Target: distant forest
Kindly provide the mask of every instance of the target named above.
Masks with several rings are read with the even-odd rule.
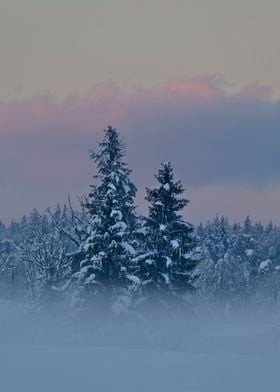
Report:
[[[126,314],[150,303],[157,304],[165,310],[190,308],[195,302],[207,307],[240,308],[251,306],[273,307],[277,304],[280,288],[280,228],[270,223],[265,226],[261,222],[253,223],[248,216],[242,224],[231,224],[225,216],[218,216],[205,224],[195,226],[184,220],[183,211],[189,202],[184,197],[184,189],[180,181],[176,179],[171,162],[163,162],[156,175],[157,187],[146,189],[146,200],[149,206],[147,216],[139,215],[135,205],[136,187],[130,180],[131,171],[125,161],[125,147],[117,129],[108,126],[96,151],[91,152],[90,158],[96,166],[88,196],[80,198],[81,208],[77,211],[73,209],[70,201],[65,205],[40,213],[35,209],[27,216],[6,226],[0,222],[0,298],[22,303],[40,312],[69,311],[87,312],[101,305],[115,315]]]

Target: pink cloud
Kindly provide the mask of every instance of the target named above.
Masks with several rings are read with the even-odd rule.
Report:
[[[17,130],[30,130],[34,129],[38,132],[42,129],[57,127],[73,129],[86,129],[90,130],[103,128],[107,124],[122,124],[128,116],[131,109],[145,107],[151,104],[163,102],[179,102],[183,99],[189,103],[198,104],[204,102],[212,103],[219,99],[227,96],[223,88],[223,77],[217,76],[198,76],[191,78],[176,78],[166,83],[163,87],[153,88],[138,88],[125,95],[118,85],[111,81],[99,83],[92,88],[85,96],[71,95],[59,103],[53,96],[40,96],[20,101],[0,102],[0,134]],[[260,86],[258,83],[242,87],[236,95],[239,99],[253,100],[266,100],[271,98],[271,90],[269,86]]]
[[[120,88],[112,82],[101,83],[93,87],[85,96],[73,95],[69,96],[60,103],[53,96],[40,96],[20,101],[0,102],[0,133],[5,133],[20,130],[35,130],[38,132],[43,128],[60,128],[72,130],[75,129],[86,129],[91,130],[94,128],[102,128],[108,123],[113,123],[121,120],[124,107],[123,100]]]
[[[162,87],[148,88],[137,88],[127,94],[112,81],[97,84],[85,96],[71,95],[61,102],[50,96],[42,96],[20,101],[0,102],[0,202],[7,217],[13,217],[15,205],[18,211],[27,211],[34,207],[47,207],[50,203],[54,204],[59,200],[65,200],[67,193],[77,195],[87,191],[91,178],[93,169],[88,159],[88,149],[94,148],[102,136],[101,131],[109,124],[118,128],[127,143],[127,157],[131,167],[135,170],[136,182],[142,187],[149,185],[161,160],[171,159],[176,166],[176,172],[187,186],[198,187],[216,184],[250,184],[254,186],[259,184],[280,185],[279,169],[280,161],[278,150],[280,139],[279,129],[280,125],[279,108],[280,103],[270,99],[269,87],[256,85],[242,87],[237,94],[227,94],[223,88],[223,79],[218,76],[198,76],[193,78],[179,78],[171,80]],[[211,209],[206,203],[204,208]],[[267,110],[268,104],[271,110]]]
[[[178,94],[191,97],[196,98],[204,99],[208,101],[212,101],[223,93],[222,88],[222,79],[219,75],[213,76],[207,76],[199,76],[187,79],[183,78],[177,78],[170,81],[164,86],[164,89],[167,93]]]

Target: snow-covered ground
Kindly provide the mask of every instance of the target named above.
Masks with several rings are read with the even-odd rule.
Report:
[[[280,329],[276,323],[246,322],[203,323],[186,336],[182,349],[150,349],[115,347],[97,347],[86,345],[65,345],[36,343],[12,342],[11,335],[8,340],[2,338],[0,344],[0,392],[81,392],[85,391],[102,392],[209,392],[279,392],[280,388]],[[12,329],[19,320],[17,308],[11,311],[10,307],[2,304],[0,326],[4,326],[6,332],[9,323]],[[2,316],[5,310],[5,323]],[[18,332],[22,327],[17,324]]]
[[[145,350],[137,349],[105,348],[50,347],[36,347],[13,345],[2,345],[0,349],[0,390],[4,392],[73,392],[87,391],[108,392],[112,391],[129,392],[145,391],[156,392],[174,391],[215,392],[240,391],[249,392],[278,392],[280,387],[279,372],[279,357],[273,356],[244,355],[224,353],[216,354]]]

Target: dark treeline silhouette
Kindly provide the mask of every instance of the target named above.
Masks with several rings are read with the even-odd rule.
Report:
[[[130,179],[131,172],[124,160],[124,145],[116,129],[108,126],[96,152],[92,152],[90,156],[96,168],[89,195],[81,199],[81,209],[75,212],[70,203],[42,213],[34,210],[19,222],[14,221],[9,225],[0,224],[0,298],[24,304],[39,312],[52,313],[63,310],[77,314],[85,314],[100,307],[109,314],[119,315],[137,311],[138,315],[151,305],[166,312],[188,309],[195,303],[203,304],[210,309],[214,306],[226,308],[243,307],[250,305],[269,307],[277,304],[280,287],[280,228],[271,224],[252,223],[248,216],[242,224],[230,224],[226,217],[217,217],[213,220],[195,227],[184,220],[182,213],[188,202],[183,196],[184,190],[180,181],[176,181],[170,161],[162,163],[156,175],[157,186],[146,190],[146,199],[149,204],[148,216],[138,214],[134,203],[136,188]]]

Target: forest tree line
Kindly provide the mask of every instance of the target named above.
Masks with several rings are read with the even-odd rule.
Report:
[[[40,213],[35,209],[27,216],[6,226],[0,222],[0,298],[24,303],[40,311],[71,309],[82,312],[94,307],[105,306],[117,315],[150,303],[156,303],[165,308],[188,307],[193,300],[208,306],[232,306],[243,307],[249,304],[269,306],[277,304],[280,288],[280,228],[271,224],[253,223],[248,216],[242,224],[230,224],[227,218],[217,216],[213,220],[195,227],[184,219],[184,209],[189,202],[184,197],[184,189],[180,181],[176,180],[170,161],[162,163],[156,175],[156,187],[146,189],[146,200],[148,204],[147,217],[138,213],[135,204],[136,188],[130,178],[131,171],[125,161],[125,147],[116,128],[108,127],[104,132],[104,136],[95,152],[91,152],[90,157],[96,168],[89,194],[81,199],[81,207],[77,212],[73,209],[71,203]]]

